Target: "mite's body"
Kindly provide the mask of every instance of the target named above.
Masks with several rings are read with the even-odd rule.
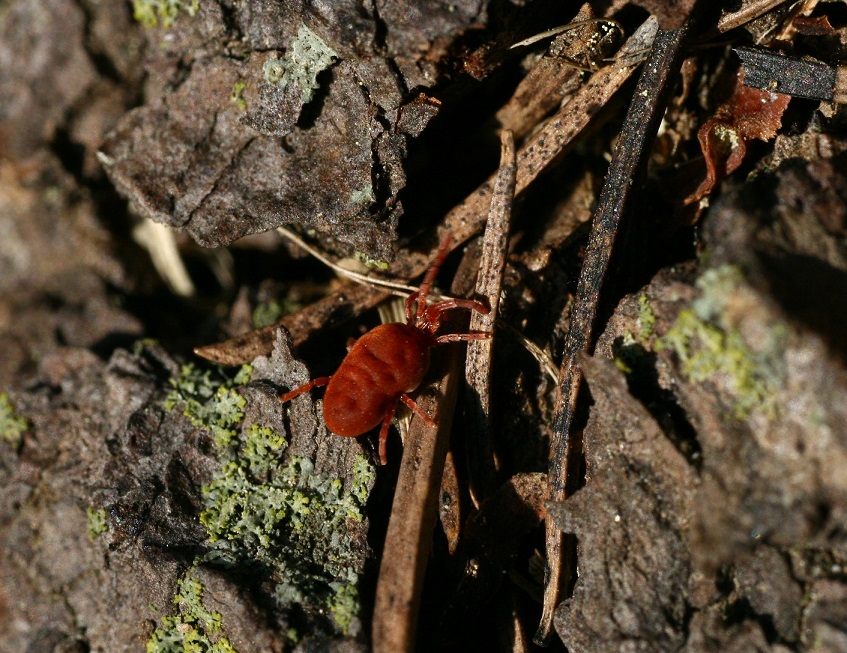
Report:
[[[427,297],[440,265],[447,253],[450,240],[447,235],[419,290],[405,300],[407,323],[391,323],[377,326],[355,342],[334,375],[315,379],[279,397],[286,402],[318,386],[327,385],[324,401],[324,417],[327,427],[337,435],[351,437],[362,435],[380,424],[379,447],[380,462],[385,465],[387,432],[399,399],[431,425],[436,425],[407,394],[419,386],[429,366],[429,349],[439,343],[487,338],[489,333],[473,333],[436,335],[442,312],[454,308],[466,308],[487,314],[489,309],[479,301],[452,299],[439,302],[431,306],[427,305]]]
[[[403,394],[414,391],[420,384],[429,366],[429,351],[432,343],[425,333],[414,327],[401,323],[390,323],[377,326],[357,340],[329,382],[324,397],[324,408],[326,425],[332,432],[342,436],[357,436],[374,428],[382,422],[389,411],[393,412],[394,407]]]

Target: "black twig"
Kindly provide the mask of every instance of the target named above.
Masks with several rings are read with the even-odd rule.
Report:
[[[567,497],[569,467],[576,451],[580,449],[570,432],[582,375],[577,363],[578,355],[589,350],[599,297],[621,219],[644,173],[646,163],[676,75],[682,62],[682,56],[692,22],[690,18],[681,29],[658,32],[631,101],[595,211],[571,315],[570,328],[565,342],[554,425],[554,442],[552,447],[548,477],[550,501],[562,501]],[[569,580],[569,568],[562,563],[566,536],[548,519],[547,528],[547,555],[548,573],[541,624],[535,638],[538,643],[546,643],[551,635],[554,611]]]
[[[802,58],[788,55],[772,50],[757,48],[739,47],[734,50],[741,60],[744,71],[744,84],[750,87],[783,94],[815,100],[847,103],[847,67],[828,64],[809,57]]]

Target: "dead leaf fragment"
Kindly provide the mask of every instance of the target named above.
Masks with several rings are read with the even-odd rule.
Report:
[[[782,116],[790,100],[790,96],[747,87],[743,83],[743,69],[737,75],[733,94],[729,100],[718,108],[713,116],[702,125],[697,133],[706,165],[706,177],[697,189],[684,200],[686,204],[697,202],[712,191],[716,183],[732,173],[741,165],[747,150],[747,141],[752,139],[767,140],[774,138],[781,124]]]

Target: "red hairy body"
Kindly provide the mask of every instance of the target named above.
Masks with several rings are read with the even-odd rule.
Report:
[[[380,424],[388,411],[393,409],[402,394],[415,390],[420,384],[429,366],[429,350],[433,341],[424,331],[402,323],[390,323],[377,326],[357,340],[329,382],[324,397],[324,413],[327,426],[336,435],[353,437],[365,433]]]
[[[432,346],[441,343],[488,338],[490,333],[468,333],[436,335],[442,313],[453,308],[465,308],[486,314],[490,309],[477,300],[449,299],[429,305],[427,299],[432,284],[449,249],[450,240],[449,233],[442,243],[436,258],[426,275],[419,290],[408,297],[405,306],[407,323],[391,323],[377,326],[357,340],[334,375],[315,379],[280,396],[281,401],[286,402],[316,387],[327,385],[324,401],[324,420],[330,430],[339,436],[353,437],[364,434],[380,424],[379,445],[380,462],[385,465],[388,430],[399,399],[429,424],[435,427],[435,423],[407,394],[419,386],[429,366],[429,351]]]

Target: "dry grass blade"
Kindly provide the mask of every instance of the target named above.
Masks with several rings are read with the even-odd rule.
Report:
[[[135,241],[148,252],[154,267],[174,294],[184,297],[190,297],[195,295],[196,289],[187,270],[176,243],[175,232],[171,229],[159,223],[146,219],[142,219],[132,228],[132,236]]]
[[[507,330],[536,361],[540,370],[548,376],[552,383],[558,383],[558,371],[549,355],[536,344],[522,333],[503,320],[498,320],[496,324],[497,328]]]
[[[294,232],[284,227],[279,227],[276,232],[291,241],[340,275],[362,285],[388,289],[392,294],[404,297],[419,290],[417,287],[356,272],[345,268],[333,262],[316,249],[308,244]],[[433,292],[433,297],[437,296]]]
[[[470,331],[492,331],[497,317],[506,258],[516,172],[514,143],[511,132],[505,130],[501,135],[501,162],[492,198],[491,207],[483,238],[482,253],[476,286],[476,295],[487,299],[491,312],[487,315],[475,313],[471,316]],[[465,373],[468,385],[468,414],[466,439],[469,455],[471,496],[477,510],[483,498],[493,490],[494,480],[494,468],[489,437],[492,335],[491,339],[470,342],[468,346]]]
[[[782,42],[790,42],[797,32],[794,23],[794,19],[800,16],[810,16],[814,10],[819,0],[802,0],[793,7],[784,21],[781,28],[774,38],[774,40]]]
[[[634,93],[594,215],[571,316],[571,322],[565,342],[554,426],[554,441],[552,446],[548,479],[550,501],[564,501],[568,488],[568,473],[578,446],[572,439],[570,432],[582,375],[577,364],[577,357],[589,348],[601,289],[610,260],[618,225],[631,199],[631,191],[638,186],[676,74],[682,61],[683,46],[691,23],[690,19],[682,29],[658,32]],[[564,565],[565,535],[548,519],[547,526],[547,560],[548,570],[542,618],[536,638],[539,643],[548,642],[552,633],[554,611],[569,580],[569,568]]]

